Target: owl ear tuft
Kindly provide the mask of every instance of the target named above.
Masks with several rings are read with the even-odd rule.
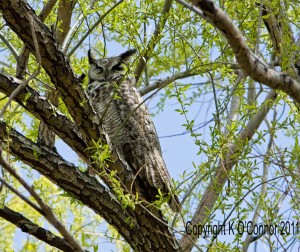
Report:
[[[133,55],[138,51],[135,49],[130,49],[120,55],[121,61],[128,61],[132,55]]]
[[[88,56],[89,64],[95,64],[95,60],[96,61],[94,56],[92,52],[91,53],[91,49],[89,49],[88,52]]]

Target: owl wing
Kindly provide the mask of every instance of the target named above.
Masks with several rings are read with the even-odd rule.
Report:
[[[157,190],[160,189],[162,193],[170,194],[171,196],[170,207],[177,212],[180,210],[178,197],[172,193],[172,188],[173,188],[170,176],[163,159],[160,145],[155,127],[147,108],[136,88],[132,84],[132,83],[129,79],[123,81],[120,86],[120,94],[125,105],[128,105],[127,116],[124,121],[124,125],[127,129],[128,135],[128,141],[122,146],[125,153],[125,157],[129,163],[144,181],[147,181],[149,186],[156,189],[155,195],[157,195]]]

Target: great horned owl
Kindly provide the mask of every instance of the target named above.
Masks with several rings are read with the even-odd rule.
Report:
[[[160,145],[155,128],[146,106],[143,101],[135,86],[135,81],[134,77],[127,77],[125,68],[131,56],[136,53],[136,49],[131,49],[115,57],[95,59],[89,49],[88,56],[90,65],[89,76],[89,81],[87,91],[91,104],[98,115],[100,119],[102,127],[108,136],[114,148],[121,154],[135,174],[136,178],[140,178],[145,189],[149,195],[147,200],[154,201],[159,190],[170,198],[169,205],[172,210],[176,212],[180,211],[180,206],[177,196],[172,193],[172,182],[163,159]]]

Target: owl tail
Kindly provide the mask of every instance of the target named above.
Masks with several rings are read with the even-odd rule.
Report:
[[[178,195],[175,195],[173,194],[170,199],[168,203],[172,211],[177,213],[181,211],[181,205],[177,196]]]

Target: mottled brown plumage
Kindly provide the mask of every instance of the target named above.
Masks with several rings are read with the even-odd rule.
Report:
[[[142,182],[145,189],[150,195],[151,201],[155,200],[158,193],[158,188],[164,194],[170,198],[169,204],[172,210],[178,212],[180,208],[177,196],[173,194],[172,189],[173,188],[170,176],[163,160],[160,145],[154,125],[147,108],[142,99],[135,86],[135,78],[126,76],[124,67],[129,59],[136,51],[134,50],[129,50],[116,57],[97,59],[94,58],[90,51],[88,55],[90,64],[89,79],[89,83],[87,91],[91,103],[100,118],[102,127],[107,134],[113,146],[127,163]]]

